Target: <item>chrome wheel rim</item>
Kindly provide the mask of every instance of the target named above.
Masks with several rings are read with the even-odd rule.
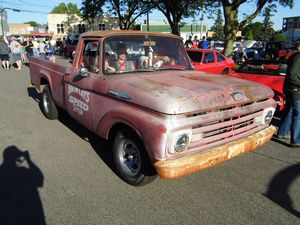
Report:
[[[129,141],[125,141],[125,142],[121,151],[119,156],[121,163],[123,169],[128,175],[133,176],[137,175],[139,173],[141,166],[141,159],[139,151],[137,147],[133,142]]]

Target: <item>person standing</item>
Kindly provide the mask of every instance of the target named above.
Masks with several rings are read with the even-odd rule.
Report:
[[[185,41],[185,47],[188,48],[192,48],[193,44],[192,37],[190,34],[189,38]]]
[[[279,139],[289,139],[289,133],[291,134],[290,139],[290,143],[291,147],[300,147],[300,43],[297,43],[296,47],[297,51],[288,59],[287,64],[287,69],[286,76],[284,81],[283,90],[286,99],[286,103],[285,107],[281,121],[276,137]]]
[[[4,70],[9,70],[10,66],[9,61],[9,49],[8,45],[5,41],[3,37],[4,36],[0,36],[0,57]]]
[[[35,39],[32,40],[33,48],[33,55],[35,56],[39,56],[39,44],[37,40]]]
[[[41,41],[39,44],[39,53],[41,58],[46,59],[46,45],[44,41]]]
[[[17,38],[13,38],[13,40],[10,44],[9,46],[12,53],[13,59],[16,64],[17,64],[17,70],[21,70],[21,64],[22,66],[21,59],[21,47],[20,43],[15,39]]]
[[[197,35],[194,36],[193,44],[192,48],[198,48],[199,42]]]
[[[26,42],[25,49],[28,60],[30,60],[28,59],[34,55],[33,50],[33,46],[32,41],[28,38]]]
[[[206,37],[204,35],[202,38],[202,41],[199,43],[198,48],[203,49],[208,49],[210,45],[210,43],[207,39],[206,41]]]

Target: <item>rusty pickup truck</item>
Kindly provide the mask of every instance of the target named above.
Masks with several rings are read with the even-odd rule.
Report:
[[[57,119],[61,108],[77,121],[100,137],[110,141],[113,160],[116,172],[122,180],[132,185],[141,185],[151,182],[158,175],[165,179],[175,179],[215,165],[239,155],[256,149],[271,139],[276,129],[270,125],[275,109],[275,103],[272,90],[266,86],[248,81],[227,77],[196,72],[186,52],[181,38],[174,35],[150,32],[130,31],[97,31],[81,34],[77,47],[73,63],[68,66],[36,57],[30,57],[30,76],[31,82],[41,94],[41,109],[47,119]]]

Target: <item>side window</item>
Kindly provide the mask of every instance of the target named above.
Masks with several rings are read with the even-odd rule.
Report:
[[[83,67],[87,68],[89,72],[96,73],[98,73],[99,69],[99,42],[96,40],[89,40],[84,42],[84,50],[82,54],[81,61],[81,67]]]
[[[217,60],[218,62],[222,62],[226,60],[225,59],[221,54],[217,52],[216,55],[217,53]]]
[[[215,61],[214,59],[214,55],[213,52],[206,52],[204,56],[204,63],[211,63]]]
[[[192,61],[193,62],[197,63],[201,63],[202,57],[202,52],[190,51],[187,52],[189,56]]]

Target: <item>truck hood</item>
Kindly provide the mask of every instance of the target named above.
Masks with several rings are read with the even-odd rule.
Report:
[[[130,74],[117,75],[109,82],[106,88],[106,92],[110,95],[133,103],[146,108],[159,112],[167,114],[180,114],[227,107],[240,104],[245,102],[249,102],[273,97],[273,91],[269,88],[263,85],[249,81],[225,76],[207,74],[202,72],[188,71],[169,71],[164,71],[149,73]]]

